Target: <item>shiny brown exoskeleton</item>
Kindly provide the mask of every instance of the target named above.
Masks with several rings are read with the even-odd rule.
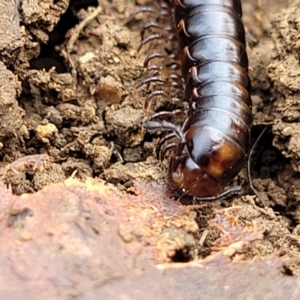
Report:
[[[220,198],[234,193],[240,189],[234,187],[224,191],[224,187],[239,173],[245,162],[250,147],[250,128],[252,120],[251,111],[250,81],[248,75],[248,60],[246,51],[245,32],[243,24],[241,20],[242,12],[240,0],[173,0],[174,19],[177,26],[177,32],[181,62],[182,76],[185,82],[185,101],[188,105],[187,116],[181,128],[167,121],[156,121],[160,117],[175,115],[182,112],[164,112],[156,113],[146,121],[144,127],[149,130],[161,130],[169,132],[158,145],[158,153],[165,153],[167,149],[173,148],[173,153],[170,160],[170,172],[172,180],[176,185],[199,199],[207,200]],[[170,144],[162,149],[163,144],[175,137],[179,138],[179,142]],[[147,82],[151,82],[151,76]],[[157,80],[152,76],[153,81]],[[169,35],[173,34],[169,30]]]

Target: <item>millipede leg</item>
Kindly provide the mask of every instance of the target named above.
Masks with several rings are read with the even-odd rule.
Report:
[[[157,130],[166,131],[173,131],[181,141],[185,142],[185,138],[183,133],[180,127],[170,122],[164,120],[160,122],[154,121],[146,121],[143,125],[143,126],[146,130],[150,130],[159,131]]]
[[[167,152],[168,151],[173,148],[176,148],[178,145],[179,144],[174,142],[172,143],[171,143],[167,145],[160,151],[160,155],[159,160],[162,161],[164,160],[165,155]]]
[[[152,74],[151,73],[151,77],[145,79],[140,83],[138,84],[137,88],[141,87],[143,85],[148,85],[151,83],[167,84],[169,86],[173,86],[171,87],[182,89],[184,84],[184,83],[178,81],[175,76],[171,79],[173,80],[171,82],[168,78],[157,76],[152,76]],[[155,71],[154,74],[156,73]]]
[[[150,117],[147,119],[145,123],[146,123],[153,120],[157,119],[162,118],[172,117],[186,114],[186,112],[182,109],[175,109],[177,110],[169,111],[164,111],[158,112],[154,114]]]
[[[168,80],[168,78],[157,76],[155,75],[159,75],[159,70],[167,69],[167,67],[163,66],[164,67],[153,66],[157,68],[150,68],[147,70],[152,71],[151,75],[147,78],[140,84],[143,84],[145,82],[147,85],[148,81],[151,81],[151,78],[155,78],[153,79],[160,78],[165,78],[165,80]],[[182,77],[175,73],[173,73],[169,74],[169,76],[172,80],[173,81],[177,82],[179,84],[183,85],[184,83],[184,81]]]
[[[141,37],[142,41],[144,39],[144,35],[147,29],[154,28],[166,34],[169,34],[171,31],[174,35],[175,33],[175,31],[173,26],[166,26],[168,25],[163,26],[157,22],[152,21],[145,23],[141,31]]]
[[[215,196],[207,197],[194,197],[193,199],[196,201],[212,201],[221,199],[230,198],[235,195],[238,195],[242,193],[243,189],[241,186],[234,186],[236,187],[232,187],[219,194]]]
[[[138,84],[137,88],[139,88],[143,85],[147,85],[151,83],[156,83],[165,84],[169,81],[166,78],[157,76],[152,76],[152,75],[151,73],[151,77],[145,79],[141,82]],[[155,71],[154,74],[156,73]]]
[[[150,41],[162,39],[169,40],[173,40],[177,37],[176,36],[175,34],[168,33],[170,34],[162,33],[154,33],[143,39],[137,51],[139,52],[143,46],[150,42]]]
[[[167,63],[163,65],[152,65],[148,67],[147,68],[148,71],[155,70],[161,70],[159,71],[166,70],[170,70],[168,69],[174,70],[178,70],[182,67],[181,66],[179,63],[175,62],[170,62],[168,63]]]
[[[168,55],[160,52],[154,52],[147,56],[144,62],[144,67],[147,67],[150,61],[157,58],[167,58],[176,60],[176,61],[180,66],[180,59],[177,54],[172,54]]]
[[[162,16],[167,16],[170,14],[169,9],[163,8],[159,9],[153,6],[142,6],[136,9],[131,13],[130,14],[123,24],[124,25],[128,24],[130,22],[140,13],[153,13]]]
[[[161,138],[156,147],[156,156],[161,162],[164,158],[164,156],[166,152],[166,150],[165,150],[168,146],[168,145],[162,149],[162,147],[165,143],[165,142],[177,137],[175,133],[173,132],[169,134],[168,134]],[[177,143],[171,143],[174,144],[177,146]]]
[[[147,96],[145,102],[145,108],[147,108],[150,101],[155,97],[161,96],[162,97],[169,100],[176,102],[180,101],[180,99],[175,97],[169,97],[171,96],[164,91],[162,90],[154,90],[148,95]]]

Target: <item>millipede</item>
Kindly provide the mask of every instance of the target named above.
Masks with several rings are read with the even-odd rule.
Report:
[[[167,152],[171,152],[169,167],[170,176],[173,182],[178,188],[200,200],[211,200],[224,198],[237,194],[242,190],[240,186],[226,188],[242,169],[248,156],[250,145],[250,131],[252,120],[252,104],[250,92],[251,85],[248,73],[248,59],[246,51],[245,29],[242,20],[242,9],[240,0],[173,0],[169,2],[163,1],[158,9],[151,6],[140,8],[137,12],[147,11],[156,12],[166,16],[173,15],[173,27],[164,27],[158,23],[152,22],[145,24],[142,33],[142,46],[155,39],[177,39],[178,45],[178,53],[171,55],[160,53],[152,53],[146,58],[145,66],[152,72],[147,79],[143,80],[142,84],[170,82],[170,78],[165,79],[159,76],[157,66],[151,68],[148,63],[154,58],[170,56],[168,57],[179,58],[179,64],[175,58],[174,64],[169,63],[169,68],[180,65],[181,71],[181,77],[175,76],[171,77],[172,85],[178,85],[183,89],[185,106],[171,111],[163,111],[157,112],[147,119],[143,125],[146,130],[167,132],[159,141],[156,151],[158,158],[162,160]],[[164,91],[156,89],[147,98],[147,104],[155,95],[169,97]],[[174,117],[183,116],[183,122],[179,125],[167,120],[170,117]],[[145,31],[149,28],[159,29],[156,33],[144,37]]]

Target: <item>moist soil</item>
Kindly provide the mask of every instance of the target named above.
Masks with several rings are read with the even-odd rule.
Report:
[[[88,200],[90,191],[98,188],[103,198],[107,186],[114,190],[111,199],[128,198],[135,203],[125,214],[124,219],[116,220],[108,226],[106,233],[114,230],[114,222],[118,222],[117,239],[121,236],[127,244],[138,237],[147,236],[146,232],[132,233],[132,226],[128,229],[122,222],[142,214],[151,206],[157,213],[150,217],[157,221],[158,241],[154,243],[138,238],[143,245],[159,248],[159,255],[148,255],[157,264],[186,264],[197,261],[217,261],[218,267],[238,262],[243,264],[241,269],[245,269],[256,260],[265,258],[281,268],[279,274],[300,275],[300,113],[300,74],[299,70],[300,32],[300,1],[243,0],[243,19],[248,35],[249,74],[252,82],[253,115],[252,144],[266,127],[266,131],[255,147],[250,162],[252,183],[259,197],[250,190],[246,167],[231,184],[244,186],[244,195],[228,200],[197,202],[173,188],[168,180],[167,163],[160,163],[155,156],[155,148],[162,132],[150,133],[143,130],[142,123],[154,112],[173,109],[181,105],[162,98],[156,98],[145,107],[145,98],[155,86],[138,85],[148,76],[143,65],[147,54],[155,52],[174,53],[177,41],[156,40],[147,44],[138,52],[141,41],[141,29],[147,21],[156,20],[164,26],[170,24],[170,19],[147,13],[139,13],[126,22],[133,11],[148,2],[131,0],[71,1],[65,0],[51,1],[22,0],[0,5],[5,17],[0,22],[0,119],[0,177],[6,188],[2,186],[2,194],[13,193],[8,198],[28,204],[17,211],[9,205],[3,204],[3,230],[14,230],[29,213],[26,209],[38,212],[44,209],[42,200],[37,208],[34,198],[43,195],[50,215],[57,213],[57,195],[65,194],[64,187],[83,194]],[[170,95],[182,98],[182,90],[168,87],[168,81],[163,88]],[[58,214],[72,214],[73,206],[65,204]],[[214,254],[220,252],[229,259],[221,264]],[[62,230],[61,225],[51,223],[57,233]],[[158,59],[152,63],[160,66],[167,62]],[[104,211],[108,216],[116,207]],[[73,198],[67,194],[61,201]],[[157,277],[150,269],[148,276]],[[145,37],[154,31],[147,29]],[[52,207],[46,199],[53,199]],[[111,253],[118,253],[112,245]],[[238,281],[236,275],[231,282]],[[16,243],[13,238],[8,243]],[[272,279],[268,284],[273,287]],[[94,232],[100,229],[94,226]]]

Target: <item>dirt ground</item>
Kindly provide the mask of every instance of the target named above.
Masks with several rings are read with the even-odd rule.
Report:
[[[48,295],[57,295],[52,290],[64,292],[55,298],[89,299],[101,295],[115,299],[118,294],[115,278],[125,279],[120,286],[129,291],[141,279],[142,284],[161,275],[160,271],[178,278],[177,265],[182,278],[191,278],[189,292],[197,286],[207,286],[206,282],[198,283],[194,262],[207,266],[203,275],[213,285],[218,286],[213,274],[221,274],[220,281],[228,277],[232,285],[239,285],[252,271],[263,274],[266,285],[275,289],[270,293],[258,288],[260,299],[281,299],[274,282],[285,282],[285,289],[291,291],[291,299],[299,299],[300,292],[295,287],[300,270],[300,126],[300,84],[299,80],[300,1],[242,0],[245,27],[256,39],[248,48],[253,104],[253,142],[267,125],[267,130],[255,149],[251,162],[251,171],[253,183],[259,194],[260,200],[250,191],[245,168],[233,182],[245,187],[246,195],[229,200],[221,200],[203,203],[195,203],[170,189],[166,168],[155,158],[154,150],[160,135],[147,133],[142,128],[143,121],[155,111],[174,108],[174,104],[164,99],[154,101],[144,110],[145,97],[149,92],[145,86],[136,87],[146,76],[143,65],[146,55],[163,47],[171,51],[177,43],[153,42],[137,51],[140,44],[140,31],[146,20],[153,20],[153,14],[139,14],[125,26],[125,21],[136,7],[147,4],[145,0],[55,1],[20,0],[0,4],[0,9],[5,17],[0,22],[0,174],[2,181],[12,192],[1,186],[0,240],[5,246],[1,251],[0,263],[4,270],[0,277],[13,279],[5,282],[12,287],[0,291],[8,299],[21,299],[17,289],[18,285],[39,279],[41,289],[45,287],[41,280],[50,267],[42,262],[53,259],[53,267],[48,274]],[[53,257],[49,247],[56,245],[55,253],[62,238],[66,237],[63,264]],[[107,267],[116,276],[109,278],[96,272],[104,266],[100,255],[108,263]],[[150,299],[162,294],[165,286],[156,286]],[[185,299],[183,293],[174,298],[176,287],[170,287],[170,299]],[[207,289],[206,299],[218,299],[221,294],[215,293]],[[25,288],[35,300],[36,286],[29,284]],[[228,299],[243,299],[240,288],[239,294],[227,294]],[[54,245],[44,236],[50,236],[49,227],[55,234]],[[77,233],[82,237],[80,243],[68,248],[73,242]],[[81,277],[73,278],[75,259]],[[106,203],[106,208],[95,208],[95,201]],[[248,288],[257,287],[260,280],[254,278]],[[31,247],[27,240],[40,242],[37,248]],[[20,250],[27,254],[22,262],[17,254]],[[66,272],[61,280],[54,276],[55,272]],[[136,272],[136,268],[146,268],[145,276]],[[80,223],[73,215],[75,210],[80,212]],[[191,292],[186,299],[200,299]],[[131,256],[130,267],[122,260]],[[142,294],[137,293],[129,299],[140,299]],[[97,251],[103,244],[108,245],[106,250]],[[77,229],[68,226],[71,219]],[[126,277],[129,268],[133,275]],[[87,273],[90,281],[84,284]],[[99,284],[99,277],[104,276],[103,282]],[[107,288],[116,289],[116,295]],[[171,94],[179,92],[165,89]],[[37,229],[39,222],[46,223]],[[9,257],[14,268],[7,262]],[[36,260],[35,269],[30,269]],[[155,268],[159,263],[163,269]],[[49,278],[56,278],[55,284]],[[80,287],[74,288],[79,281]]]

